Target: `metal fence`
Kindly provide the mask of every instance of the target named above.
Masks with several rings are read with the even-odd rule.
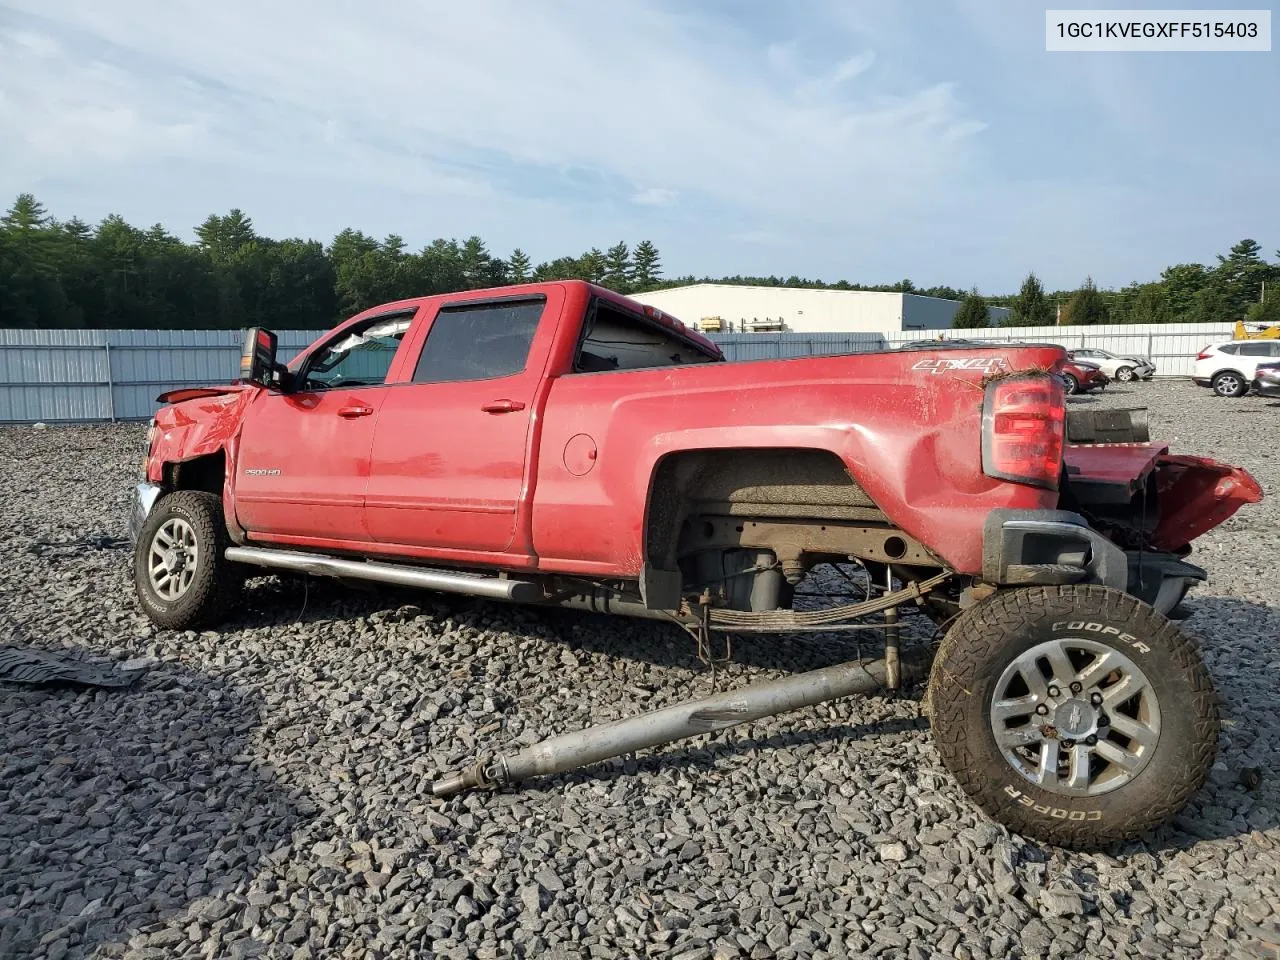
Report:
[[[197,331],[101,330],[0,330],[0,422],[129,420],[149,418],[154,412],[156,395],[177,387],[224,383],[237,375],[242,332],[231,330]],[[1093,347],[1117,353],[1147,355],[1156,363],[1158,376],[1190,376],[1196,353],[1207,343],[1231,338],[1232,326],[1209,324],[1167,324],[1084,327],[998,328],[985,330],[939,331],[946,335],[997,341],[1023,340],[1057,343],[1069,348]],[[880,333],[772,333],[712,335],[731,362],[874,351],[922,338],[921,332],[895,331]],[[288,360],[324,331],[282,331],[279,335],[280,355]]]

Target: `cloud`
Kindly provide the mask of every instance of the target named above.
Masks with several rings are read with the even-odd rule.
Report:
[[[639,191],[633,195],[631,199],[633,203],[644,206],[671,206],[675,204],[678,195],[675,191],[665,188],[651,187]]]
[[[1202,227],[1236,230],[1224,211],[1233,182],[1207,174],[1183,191],[1174,172],[1207,152],[1189,140],[1173,148],[1150,128],[1140,137],[1117,116],[1165,97],[1135,66],[1046,57],[1042,13],[1007,4],[998,18],[971,0],[920,17],[906,8],[820,0],[734,9],[678,3],[604,4],[580,0],[369,3],[359,7],[334,3],[162,0],[107,4],[92,0],[6,0],[0,21],[0,194],[32,189],[60,216],[116,211],[181,227],[234,204],[250,211],[263,228],[325,236],[348,224],[420,243],[441,235],[481,233],[495,249],[520,245],[536,256],[554,256],[625,237],[654,239],[670,272],[793,273],[871,281],[902,277],[998,289],[1035,265],[1049,282],[1085,274],[1129,280],[1141,264],[1210,257]],[[1162,209],[1173,230],[1162,233],[1169,256],[1140,235],[1140,219]],[[1246,127],[1262,147],[1267,120],[1256,114]],[[1183,71],[1225,58],[1177,61]],[[1265,195],[1250,216],[1278,210]],[[1180,200],[1160,209],[1158,192]]]
[[[823,62],[781,78],[768,76],[769,47],[723,23],[710,23],[684,11],[637,5],[601,5],[571,0],[544,5],[484,3],[374,6],[373,11],[287,2],[267,5],[231,0],[214,8],[189,0],[107,6],[82,0],[54,4],[16,0],[28,14],[22,32],[57,44],[64,54],[21,63],[33,132],[23,139],[34,143],[116,125],[111,141],[151,150],[178,116],[208,137],[207,148],[253,166],[323,147],[310,164],[371,163],[351,175],[391,180],[408,188],[483,189],[507,179],[529,197],[554,198],[564,178],[584,170],[607,182],[664,183],[632,197],[637,204],[666,205],[677,194],[735,206],[823,209],[835,216],[851,206],[916,193],[954,163],[956,151],[940,149],[980,130],[950,88],[931,85],[900,91],[848,88],[874,61],[867,52]],[[93,72],[111,72],[110,83],[98,84]],[[709,29],[719,32],[721,43],[706,44]],[[52,78],[55,91],[38,92]]]

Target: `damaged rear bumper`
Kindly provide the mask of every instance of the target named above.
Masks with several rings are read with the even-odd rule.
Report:
[[[1078,513],[1055,510],[999,510],[993,510],[984,527],[984,580],[995,585],[1015,587],[1085,583],[1101,584],[1132,594],[1166,615],[1171,614],[1193,585],[1208,578],[1205,570],[1169,553],[1149,551],[1125,551],[1097,531]]]

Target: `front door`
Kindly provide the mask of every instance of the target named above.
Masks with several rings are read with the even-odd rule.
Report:
[[[365,542],[370,539],[362,514],[376,419],[391,388],[385,385],[394,358],[414,315],[412,311],[371,318],[346,327],[312,352],[298,372],[298,386],[292,393],[264,393],[249,407],[241,433],[236,465],[235,494],[236,516],[240,525],[256,538],[296,537]]]
[[[366,498],[366,520],[373,539],[387,544],[502,553],[514,538],[526,467],[526,450],[535,398],[554,324],[550,318],[534,343],[544,311],[551,319],[559,314],[542,297],[464,301],[442,306],[430,324],[411,382],[397,385],[388,395],[377,419]]]

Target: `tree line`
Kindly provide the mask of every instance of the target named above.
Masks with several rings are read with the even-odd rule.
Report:
[[[355,229],[344,229],[326,246],[312,239],[272,239],[259,234],[248,216],[235,208],[224,216],[212,215],[195,229],[196,241],[188,244],[158,224],[142,230],[113,215],[92,227],[76,217],[60,223],[30,194],[21,195],[0,221],[0,327],[39,328],[125,328],[232,329],[258,325],[278,329],[320,329],[377,304],[404,298],[537,280],[586,279],[624,293],[653,286],[661,279],[661,256],[652,241],[641,241],[632,248],[625,242],[536,264],[518,247],[506,258],[494,256],[480,237],[436,240],[415,252],[397,234],[379,240]]]
[[[988,326],[990,305],[1009,308],[1008,325],[1258,321],[1280,323],[1280,251],[1275,263],[1266,262],[1256,241],[1242,239],[1213,265],[1181,264],[1167,268],[1156,281],[1131,284],[1117,291],[1099,290],[1089,278],[1076,290],[1047,292],[1033,272],[1015,295],[988,296],[947,286],[918,287],[907,279],[883,285],[755,276],[663,278],[660,253],[652,242],[625,243],[536,263],[519,247],[504,258],[493,255],[481,238],[438,239],[414,252],[395,234],[380,240],[354,229],[344,229],[327,246],[313,239],[273,239],[260,235],[242,210],[210,216],[195,229],[195,243],[187,243],[159,224],[141,229],[112,214],[93,227],[77,218],[59,222],[30,194],[21,194],[0,221],[0,327],[53,328],[237,328],[259,325],[279,329],[319,329],[376,304],[404,298],[537,280],[584,279],[626,294],[700,282],[825,289],[903,292],[963,301],[955,326]]]
[[[988,327],[990,306],[1006,307],[1011,312],[1001,325],[1014,326],[1081,325],[1143,323],[1233,323],[1240,321],[1280,325],[1280,250],[1274,263],[1264,260],[1259,243],[1246,238],[1232,246],[1226,255],[1218,255],[1214,267],[1191,263],[1167,267],[1156,281],[1130,284],[1117,291],[1100,291],[1089,276],[1077,290],[1047,293],[1035,273],[1028,274],[1016,296],[984,298],[976,289],[966,294],[952,325],[959,327]]]

